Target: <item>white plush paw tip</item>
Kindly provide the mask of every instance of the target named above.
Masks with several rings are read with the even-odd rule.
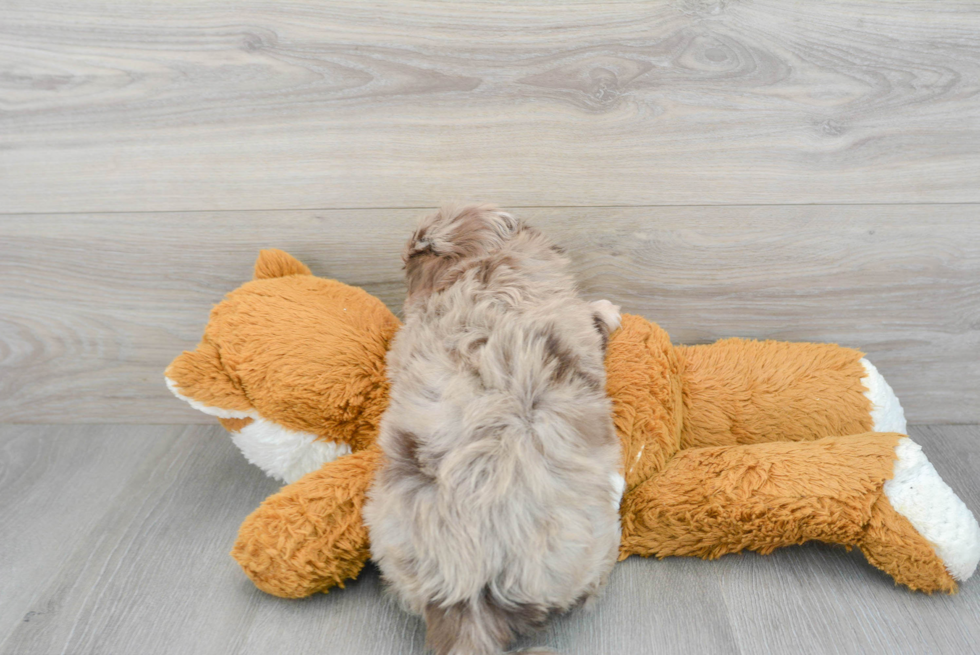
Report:
[[[876,432],[897,432],[903,434],[908,433],[903,409],[896,395],[891,387],[873,364],[864,357],[860,361],[865,368],[866,376],[862,378],[861,382],[867,390],[864,395],[872,402],[871,416],[873,423],[872,430]]]
[[[896,458],[893,478],[885,483],[884,492],[892,506],[897,512],[906,517],[919,533],[932,544],[951,576],[961,582],[972,576],[980,560],[980,526],[972,513],[963,502],[942,479],[923,453],[920,446],[908,438],[902,438],[896,447]]]

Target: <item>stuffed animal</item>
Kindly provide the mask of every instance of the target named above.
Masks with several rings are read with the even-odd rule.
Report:
[[[860,352],[835,345],[728,339],[710,345],[674,346],[663,329],[641,317],[623,314],[621,328],[610,337],[606,361],[615,424],[622,448],[621,559],[634,554],[649,556],[693,555],[709,559],[746,549],[766,554],[779,547],[815,540],[861,548],[869,562],[913,590],[951,592],[972,575],[980,558],[980,528],[971,512],[939,476],[918,445],[905,436],[904,414],[890,387]],[[389,389],[385,373],[385,351],[401,323],[378,299],[357,288],[311,275],[307,267],[282,251],[265,250],[257,260],[254,279],[233,292],[214,308],[200,345],[176,358],[166,371],[167,384],[175,394],[203,412],[218,417],[247,458],[270,475],[289,484],[263,502],[243,523],[232,554],[259,589],[278,596],[295,598],[326,591],[357,575],[370,555],[369,536],[361,516],[362,504],[382,455],[375,442]]]

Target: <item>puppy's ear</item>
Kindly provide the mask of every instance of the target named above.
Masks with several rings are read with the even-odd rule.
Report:
[[[523,228],[522,224],[511,215],[491,205],[444,206],[440,211],[424,218],[406,246],[403,255],[409,292],[409,297],[436,292],[449,286],[454,280],[450,270],[455,264],[468,258],[482,256],[500,249],[512,237]]]
[[[421,295],[428,295],[444,288],[446,284],[446,276],[448,269],[457,261],[454,257],[447,255],[440,255],[432,245],[419,245],[408,248],[404,257],[408,294],[408,298],[415,298]]]

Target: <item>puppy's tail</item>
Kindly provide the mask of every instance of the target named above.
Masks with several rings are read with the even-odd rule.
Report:
[[[438,655],[501,655],[516,635],[530,632],[540,627],[548,617],[548,611],[542,608],[522,606],[505,607],[497,603],[486,593],[480,598],[444,606],[434,603],[428,605],[424,613],[427,626],[427,644]],[[555,653],[550,649],[532,648],[509,652],[513,655],[542,655]]]

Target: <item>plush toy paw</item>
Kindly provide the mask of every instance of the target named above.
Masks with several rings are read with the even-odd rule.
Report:
[[[931,544],[950,575],[960,583],[972,576],[980,560],[980,526],[972,513],[964,503],[942,479],[922,451],[920,446],[908,438],[902,438],[896,447],[896,458],[893,478],[884,484],[884,493],[893,508],[910,522],[917,532]]]
[[[980,560],[980,527],[973,515],[963,502],[942,479],[922,451],[920,446],[907,437],[897,443],[893,477],[884,484],[884,494],[893,510],[908,521],[921,538],[930,544],[941,561],[947,573],[957,582],[962,582],[972,576]],[[861,381],[867,390],[864,395],[872,402],[873,431],[906,433],[906,422],[901,404],[891,387],[874,366],[862,357],[861,362],[867,374]]]
[[[605,299],[590,302],[590,304],[595,318],[605,326],[607,333],[611,333],[620,327],[621,322],[620,307]]]
[[[360,572],[369,557],[368,532],[361,515],[363,503],[382,455],[379,448],[367,448],[327,464],[269,497],[244,521],[231,554],[258,588],[283,598],[299,598],[340,586]]]
[[[859,361],[864,367],[866,374],[860,381],[867,390],[864,395],[872,402],[871,416],[873,423],[872,430],[876,432],[895,432],[907,434],[907,427],[903,409],[896,395],[891,387],[873,364],[864,357]]]
[[[941,478],[923,454],[920,447],[906,436],[896,443],[893,473],[872,507],[870,516],[858,545],[871,563],[893,577],[895,581],[912,589],[929,593],[936,591],[955,592],[958,584],[972,576],[980,559],[980,529],[974,516]]]

